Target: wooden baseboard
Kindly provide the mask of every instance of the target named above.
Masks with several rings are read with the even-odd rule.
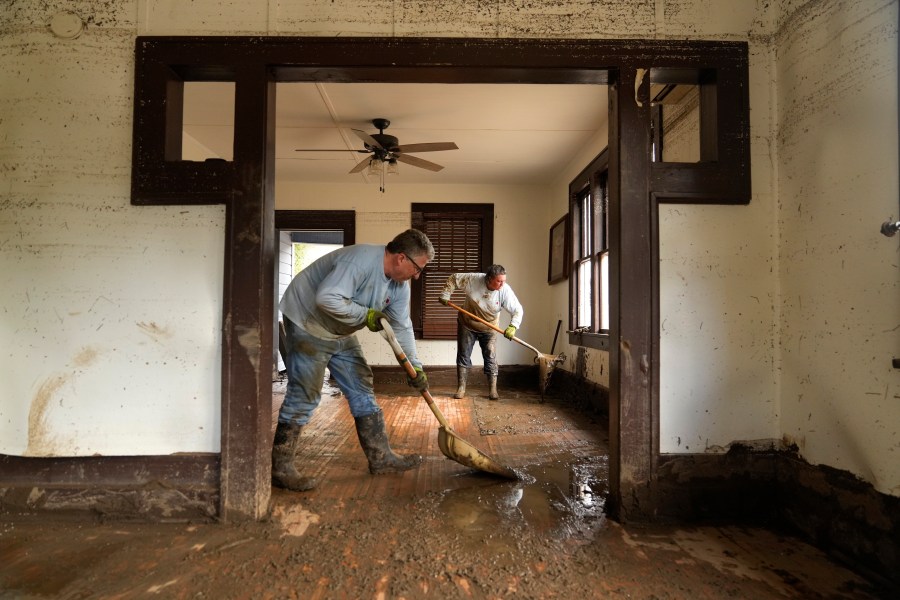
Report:
[[[22,518],[34,513],[60,515],[91,515],[105,519],[126,519],[148,521],[214,520],[218,512],[219,496],[220,461],[218,454],[183,454],[162,456],[96,457],[23,457],[0,455],[0,514]]]
[[[682,522],[708,522],[759,525],[778,528],[799,535],[838,560],[844,561],[893,587],[900,587],[900,498],[879,492],[870,484],[847,472],[820,465],[811,465],[800,457],[794,448],[779,450],[758,450],[734,444],[726,454],[663,455],[659,458],[655,490],[648,492],[647,502],[656,509],[655,519]]]

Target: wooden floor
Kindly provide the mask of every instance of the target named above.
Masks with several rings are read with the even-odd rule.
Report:
[[[387,493],[407,496],[471,485],[472,478],[492,481],[496,476],[486,475],[445,457],[438,446],[439,423],[423,398],[406,385],[380,386],[376,397],[383,410],[390,442],[395,452],[421,454],[425,460],[419,468],[400,474],[360,477],[369,470],[345,399],[336,388],[326,384],[321,403],[309,424],[304,428],[296,463],[303,475],[315,477],[320,484],[313,493],[336,497]],[[549,398],[544,403],[536,390],[501,390],[501,401],[488,401],[486,387],[469,387],[470,395],[462,399],[452,399],[453,389],[434,387],[431,392],[438,409],[456,434],[499,463],[525,473],[557,458],[563,458],[567,463],[592,462],[602,472],[591,477],[597,495],[608,489],[605,477],[608,451],[606,423],[598,418],[565,406]],[[273,399],[273,428],[283,396],[283,387],[276,384]]]

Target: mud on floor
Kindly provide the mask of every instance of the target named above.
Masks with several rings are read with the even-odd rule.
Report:
[[[558,398],[548,396],[542,400],[538,394],[512,390],[501,390],[502,398],[498,401],[490,401],[485,395],[472,395],[477,424],[481,435],[507,434],[511,435],[548,433],[581,429],[595,431],[600,437],[600,443],[607,444],[607,425],[599,416],[586,414],[577,407]]]
[[[737,528],[627,528],[600,518],[581,519],[581,530],[553,531],[534,526],[515,499],[515,484],[491,484],[483,481],[463,492],[435,492],[400,502],[386,498],[304,498],[302,494],[276,493],[271,521],[238,525],[4,523],[0,548],[0,598],[30,599],[47,598],[311,598],[661,598],[878,598],[877,590],[804,544],[761,530]]]
[[[394,446],[423,453],[422,467],[404,473],[370,476],[342,396],[327,394],[302,440],[304,467],[322,480],[313,492],[294,493],[273,489],[270,518],[263,522],[238,524],[162,524],[65,522],[12,516],[0,522],[0,599],[107,598],[301,598],[305,599],[530,598],[878,598],[879,590],[805,543],[764,530],[733,527],[627,527],[606,519],[605,507],[609,467],[605,424],[552,398],[541,404],[539,395],[504,391],[499,403],[478,394],[463,400],[451,399],[452,390],[434,389],[435,400],[459,434],[523,474],[517,482],[475,472],[443,457],[436,446],[436,422],[421,399],[402,388],[379,395]]]

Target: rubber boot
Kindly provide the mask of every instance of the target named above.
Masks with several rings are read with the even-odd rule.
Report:
[[[468,369],[464,367],[457,366],[457,373],[458,387],[456,392],[453,398],[460,399],[465,397],[466,387],[468,375]]]
[[[274,438],[272,454],[272,482],[274,486],[293,491],[306,491],[314,489],[316,482],[312,478],[301,476],[294,464],[298,443],[303,427],[300,425],[278,422]]]
[[[489,383],[490,387],[489,394],[489,400],[499,400],[499,395],[497,389],[497,376],[489,376]]]
[[[371,415],[355,418],[355,423],[360,443],[369,462],[369,471],[373,474],[404,471],[416,467],[422,462],[423,458],[418,455],[399,455],[393,452],[390,447],[388,437],[386,433],[383,412],[378,412]]]

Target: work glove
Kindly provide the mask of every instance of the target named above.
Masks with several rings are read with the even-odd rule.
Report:
[[[439,297],[439,301],[442,305],[447,306],[448,306],[449,300],[449,298]]]
[[[368,329],[373,332],[377,332],[383,330],[383,326],[380,322],[381,319],[387,319],[386,315],[382,312],[372,308],[369,308],[367,312],[365,323]]]
[[[512,340],[515,335],[517,328],[511,325],[507,327],[503,333],[504,337],[509,340]]]
[[[428,384],[426,375],[421,367],[415,367],[416,377],[414,378],[407,376],[407,383],[418,391],[422,392],[428,389]]]

